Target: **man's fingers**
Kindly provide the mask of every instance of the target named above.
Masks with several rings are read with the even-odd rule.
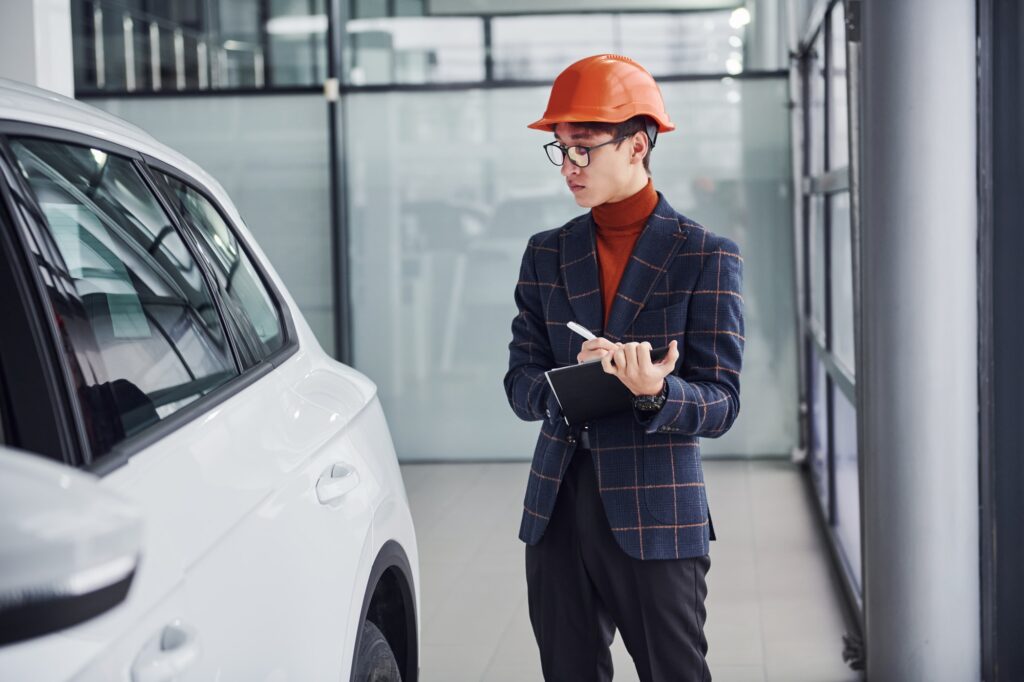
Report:
[[[624,345],[623,350],[626,364],[625,368],[628,374],[634,375],[638,372],[639,368],[637,351],[639,344],[634,342]]]
[[[665,362],[674,368],[674,367],[680,356],[678,348],[678,342],[674,340],[670,343],[670,347],[665,359]]]
[[[624,371],[627,367],[625,352],[621,344],[611,355],[617,370],[620,372]]]
[[[607,339],[602,337],[600,338],[590,339],[583,342],[582,347],[583,351],[606,350],[614,350],[615,345]]]
[[[668,351],[663,359],[655,364],[660,365],[669,365],[670,367],[674,367],[679,358],[678,343],[676,340],[670,342]]]
[[[650,343],[645,341],[640,344],[637,349],[637,356],[638,364],[641,369],[645,369],[652,365],[651,358],[651,351],[652,347]]]
[[[613,357],[613,353],[606,353],[601,357],[601,361],[603,368],[604,372],[611,374],[617,374],[616,369],[612,363]]]

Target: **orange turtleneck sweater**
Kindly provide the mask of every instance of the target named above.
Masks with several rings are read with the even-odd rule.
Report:
[[[648,218],[658,203],[658,196],[650,179],[647,185],[637,193],[619,202],[607,203],[594,207],[592,213],[596,226],[596,244],[604,311],[604,320],[606,325],[617,290],[637,240],[645,227]]]

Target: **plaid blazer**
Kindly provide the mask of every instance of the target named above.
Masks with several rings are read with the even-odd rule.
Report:
[[[537,544],[546,529],[565,470],[578,443],[579,431],[567,426],[543,373],[550,368],[575,364],[583,339],[564,326],[571,319],[614,342],[647,341],[657,348],[677,339],[681,358],[668,380],[668,398],[663,408],[651,418],[631,411],[590,422],[587,428],[600,494],[614,537],[626,553],[638,559],[672,559],[706,555],[713,535],[702,471],[698,437],[718,437],[729,429],[739,410],[739,377],[744,339],[741,290],[742,262],[736,245],[677,213],[659,193],[659,201],[631,254],[603,330],[603,306],[591,213],[579,216],[562,227],[532,236],[525,252],[514,296],[519,312],[512,322],[509,369],[503,380],[507,396],[516,415],[525,420],[544,420],[532,459],[519,537],[528,544]]]

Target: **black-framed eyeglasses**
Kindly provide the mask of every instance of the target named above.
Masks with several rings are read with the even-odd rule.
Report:
[[[586,167],[590,162],[590,152],[595,149],[627,139],[630,135],[624,135],[602,143],[591,146],[577,145],[566,147],[557,141],[542,145],[551,163],[557,166],[562,166],[567,156],[569,161],[578,167]]]

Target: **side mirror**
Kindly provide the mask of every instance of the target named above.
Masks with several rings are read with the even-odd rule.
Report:
[[[94,476],[39,457],[0,447],[0,646],[62,630],[110,610],[126,598],[138,564],[142,539],[142,518],[133,506],[102,487]]]

